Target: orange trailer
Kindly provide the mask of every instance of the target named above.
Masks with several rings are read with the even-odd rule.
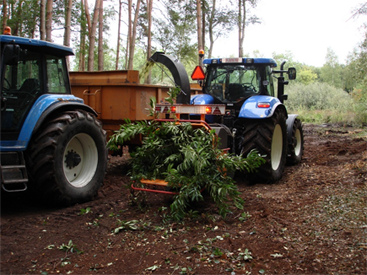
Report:
[[[107,130],[107,138],[109,138],[115,131],[119,129],[121,124],[124,124],[127,118],[132,121],[149,120],[154,119],[149,114],[148,110],[151,97],[155,97],[158,102],[163,102],[164,98],[168,96],[167,92],[172,87],[168,86],[139,84],[139,71],[135,70],[119,70],[115,71],[79,72],[70,72],[70,80],[72,92],[74,95],[83,99],[84,103],[92,107],[98,114],[98,119],[102,121],[104,130]]]

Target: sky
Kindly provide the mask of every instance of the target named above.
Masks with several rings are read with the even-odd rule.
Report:
[[[280,54],[289,51],[293,53],[293,59],[304,64],[319,67],[323,66],[328,48],[331,48],[337,56],[340,64],[345,64],[348,54],[362,41],[363,33],[362,24],[367,21],[367,16],[361,16],[356,19],[352,19],[352,11],[362,3],[367,2],[364,0],[259,0],[257,7],[252,10],[252,14],[257,15],[263,23],[249,26],[245,30],[244,52],[251,55],[253,51],[257,50],[265,57],[272,57],[273,52]],[[218,57],[238,56],[238,32],[236,28],[227,38],[221,38],[215,42],[214,47],[213,56]]]

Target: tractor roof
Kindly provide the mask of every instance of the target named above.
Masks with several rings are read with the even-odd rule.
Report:
[[[216,58],[204,59],[203,64],[243,64],[248,65],[252,64],[263,65],[268,65],[271,67],[277,67],[277,64],[274,59],[270,58],[249,58],[241,57],[239,58]]]
[[[21,45],[26,45],[26,46],[38,48],[52,54],[61,55],[63,56],[74,55],[74,53],[72,49],[68,47],[61,45],[41,40],[26,38],[16,36],[8,35],[0,35],[0,43],[13,43]]]

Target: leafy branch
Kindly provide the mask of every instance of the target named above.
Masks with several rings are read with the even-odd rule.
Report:
[[[168,186],[179,190],[171,206],[171,214],[174,219],[182,219],[185,215],[190,202],[204,200],[201,190],[206,189],[218,208],[220,215],[225,216],[230,210],[230,203],[242,210],[244,203],[232,178],[227,176],[236,170],[253,171],[265,161],[256,152],[252,152],[245,158],[228,154],[214,146],[216,138],[215,131],[208,131],[202,128],[193,128],[191,123],[160,122],[154,121],[149,122],[144,121],[122,125],[120,130],[109,140],[110,150],[141,133],[143,137],[142,146],[138,147],[131,154],[131,168],[130,173],[132,182],[139,183],[141,179],[161,179],[168,182]]]

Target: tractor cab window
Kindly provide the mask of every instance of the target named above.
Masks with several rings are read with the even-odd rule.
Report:
[[[68,83],[68,79],[66,63],[64,58],[60,58],[55,56],[47,55],[46,56],[47,79],[47,83],[48,93],[68,93],[67,89],[68,85],[65,84]]]
[[[264,88],[265,89],[267,94],[271,96],[274,96],[274,84],[273,80],[272,69],[271,70],[270,66],[266,66],[265,79],[263,82]]]
[[[31,96],[35,96],[42,88],[40,85],[40,81],[41,59],[40,54],[29,51],[26,49],[21,49],[19,61],[17,63],[5,64],[5,72],[3,84],[3,89],[13,93],[18,92],[27,94]]]
[[[41,54],[24,48],[21,48],[17,59],[5,64],[2,64],[3,68],[2,85],[1,97],[3,102],[1,110],[1,123],[3,130],[7,130],[18,131],[31,107],[43,91],[43,86],[39,84],[42,83],[42,61]]]
[[[253,66],[247,66],[239,64],[231,64],[229,65],[213,66],[209,68],[207,75],[207,84],[206,82],[207,91],[206,92],[212,95],[216,98],[223,102],[236,102],[246,98],[260,93],[260,82],[261,78],[259,69]]]

